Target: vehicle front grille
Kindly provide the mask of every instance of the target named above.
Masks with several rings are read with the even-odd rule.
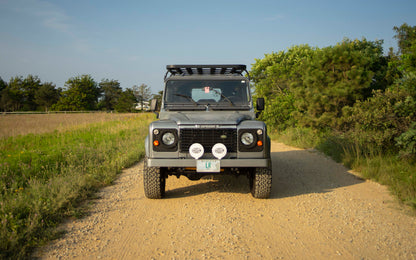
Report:
[[[180,152],[188,152],[190,146],[194,143],[199,143],[203,146],[206,153],[210,153],[213,146],[217,143],[223,143],[227,148],[228,152],[237,152],[237,133],[236,129],[180,129]]]

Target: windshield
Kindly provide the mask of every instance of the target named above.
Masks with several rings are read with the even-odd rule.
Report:
[[[185,108],[196,109],[209,107],[213,109],[248,109],[250,106],[250,98],[248,84],[247,80],[242,79],[238,80],[170,80],[166,82],[165,97],[165,104],[167,108],[178,107],[179,104],[181,108]]]

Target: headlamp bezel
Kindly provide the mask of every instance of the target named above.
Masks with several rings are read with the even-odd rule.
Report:
[[[160,141],[158,146],[153,145],[153,150],[156,151],[162,151],[166,152],[171,151],[176,151],[178,148],[178,133],[177,129],[166,129],[156,128],[152,130],[153,141],[158,140],[156,141]],[[168,134],[171,137],[173,137],[173,142],[167,142],[166,138]]]

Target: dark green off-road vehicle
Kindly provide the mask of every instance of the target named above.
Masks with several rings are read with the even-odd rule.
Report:
[[[168,176],[174,175],[178,177],[183,175],[192,180],[197,180],[206,175],[225,174],[245,175],[249,178],[251,193],[256,198],[268,198],[271,192],[272,178],[270,152],[270,142],[264,122],[256,120],[256,115],[250,90],[249,77],[242,76],[244,71],[248,74],[245,65],[168,65],[165,80],[162,103],[160,107],[159,120],[152,122],[149,126],[149,131],[145,141],[146,156],[144,164],[144,189],[146,197],[154,199],[163,198],[165,191],[165,181]],[[256,105],[258,111],[262,111],[264,107],[264,99],[258,98]],[[151,101],[151,110],[156,111],[158,105],[155,99]]]

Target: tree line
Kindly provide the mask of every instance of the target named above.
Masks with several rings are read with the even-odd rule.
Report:
[[[350,142],[359,147],[363,153],[373,151],[398,152],[403,156],[415,156],[416,150],[416,27],[405,24],[393,28],[398,44],[398,52],[390,48],[388,54],[383,53],[382,40],[370,41],[364,38],[360,40],[345,39],[336,45],[322,48],[312,47],[308,45],[298,45],[277,53],[265,54],[264,58],[255,60],[250,73],[254,83],[256,96],[266,98],[266,107],[261,117],[272,128],[282,131],[292,128],[304,128],[311,129],[319,134],[329,134],[336,137],[341,142]]]
[[[139,103],[141,108],[145,107],[144,102],[149,100],[152,96],[150,88],[144,84],[134,86],[123,90],[117,80],[102,79],[98,84],[90,75],[85,75],[72,77],[66,81],[64,89],[57,87],[51,82],[42,82],[38,76],[28,75],[25,79],[21,76],[12,77],[8,83],[0,78],[0,109],[5,112],[28,111],[82,111],[101,110],[106,111],[129,112],[135,111],[135,104]]]

